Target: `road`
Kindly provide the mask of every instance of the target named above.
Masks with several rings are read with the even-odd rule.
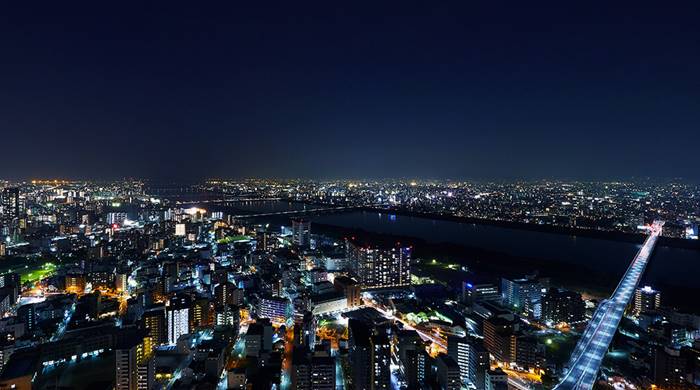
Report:
[[[388,310],[375,303],[370,299],[364,299],[364,304],[369,307],[372,307],[378,311],[383,316],[388,319],[397,321],[401,323],[405,329],[410,330],[415,330],[418,334],[423,340],[432,342],[434,344],[445,351],[447,350],[447,345],[445,340],[429,332],[424,331],[420,329],[416,328],[406,321],[405,321],[400,318],[395,316]]]
[[[599,369],[625,310],[629,303],[644,271],[662,229],[663,222],[657,221],[650,227],[650,234],[626,271],[610,298],[602,302],[597,309],[573,352],[568,365],[569,369],[565,376],[555,388],[556,390],[583,389],[591,389],[597,377]]]

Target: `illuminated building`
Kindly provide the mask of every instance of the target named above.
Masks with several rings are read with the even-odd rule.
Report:
[[[245,336],[245,341],[246,355],[249,356],[259,357],[261,353],[271,351],[272,347],[272,342],[273,328],[269,320],[265,319],[261,319],[249,325],[248,331]]]
[[[80,274],[67,274],[65,277],[65,282],[66,290],[73,292],[80,292],[84,291],[86,282],[84,275]]]
[[[541,305],[540,301],[542,293],[542,285],[539,281],[528,278],[514,279],[501,278],[501,293],[504,305],[513,308],[519,312],[525,313],[534,318],[539,318],[541,314]]]
[[[293,353],[291,375],[292,388],[299,390],[334,390],[336,387],[336,369],[335,358],[330,356],[327,352],[318,350],[312,353],[306,348],[296,348]]]
[[[357,320],[350,319],[348,324],[349,328],[349,358],[352,369],[352,380],[355,388],[362,389],[386,389],[390,388],[390,373],[391,349],[390,342],[385,329],[373,329],[367,324]]]
[[[175,226],[175,236],[182,237],[186,236],[186,227],[185,223],[177,223]]]
[[[107,214],[106,222],[110,225],[116,224],[118,225],[122,225],[124,221],[128,219],[127,213],[125,212],[111,212]]]
[[[147,329],[149,337],[150,337],[155,345],[159,345],[168,343],[168,330],[166,324],[166,315],[165,306],[161,306],[147,310],[144,312],[141,318],[143,328]]]
[[[418,388],[419,384],[419,368],[418,364],[419,354],[421,350],[425,350],[422,340],[415,330],[401,330],[395,334],[396,340],[394,344],[395,348],[395,355],[398,356],[398,361],[402,368],[408,388]]]
[[[152,348],[149,337],[144,338],[142,334],[136,334],[119,341],[115,348],[115,390],[149,390],[153,385],[155,373],[155,364],[152,354]]]
[[[422,384],[429,383],[432,378],[432,373],[433,359],[424,348],[419,350],[417,358],[417,383]]]
[[[258,301],[257,309],[259,318],[268,318],[275,322],[283,322],[286,320],[289,303],[288,299],[271,296],[261,296]]]
[[[214,289],[215,300],[218,305],[229,305],[234,304],[233,294],[236,289],[235,285],[231,282],[225,281],[226,282],[219,283]]]
[[[652,375],[655,385],[662,389],[685,389],[690,387],[686,380],[686,376],[688,373],[688,358],[682,354],[680,350],[674,349],[667,347],[658,347],[654,352],[653,356]]]
[[[2,372],[3,367],[6,365],[15,349],[14,339],[13,341],[6,340],[0,340],[0,372]]]
[[[36,311],[36,304],[25,304],[17,308],[17,316],[19,321],[25,324],[27,333],[30,333],[34,331],[37,324]]]
[[[294,335],[294,340],[295,346],[304,346],[310,349],[313,349],[315,345],[317,329],[317,324],[316,317],[309,311],[305,311],[302,317],[298,316],[295,318]]]
[[[239,306],[226,305],[222,306],[217,306],[215,312],[216,319],[215,320],[215,325],[220,326],[233,326],[237,328],[240,321],[240,311],[238,307]]]
[[[661,293],[657,290],[655,290],[649,286],[644,287],[640,288],[636,288],[633,303],[633,315],[638,316],[643,312],[649,312],[657,310],[661,304]]]
[[[168,302],[168,306],[166,308],[168,343],[172,345],[177,343],[180,336],[190,333],[189,321],[191,306],[191,300],[186,296],[175,296]]]
[[[411,248],[402,246],[398,242],[394,245],[381,247],[368,245],[361,245],[358,241],[347,240],[347,254],[353,272],[363,289],[364,288],[401,287],[410,285],[410,270]]]
[[[463,383],[473,383],[478,389],[483,387],[485,371],[489,368],[489,357],[488,352],[478,340],[468,337],[463,337],[450,335],[447,339],[447,354],[453,358],[459,366],[460,370],[460,376]]]
[[[214,322],[215,318],[214,313],[214,308],[215,302],[211,302],[207,299],[203,298],[201,299],[197,299],[192,303],[190,313],[190,326],[189,328],[193,330],[198,328],[205,327],[209,325]]]
[[[118,292],[126,292],[128,288],[128,275],[125,273],[116,273],[115,276],[115,290]]]
[[[109,288],[114,285],[114,274],[113,270],[94,270],[87,273],[87,281],[91,284],[93,289],[105,289]]]
[[[515,332],[519,331],[519,322],[511,315],[496,316],[486,319],[483,324],[484,346],[494,357],[497,361],[504,362],[510,362],[514,361],[515,347],[513,340]]]
[[[0,223],[4,228],[11,229],[18,227],[20,215],[20,207],[19,188],[13,187],[9,187],[7,188],[3,188],[0,194]]]
[[[304,248],[308,248],[310,245],[310,222],[306,220],[302,219],[292,219],[292,241],[294,245]]]
[[[460,368],[456,361],[451,356],[442,354],[443,355],[438,356],[436,360],[438,382],[440,386],[441,390],[457,390],[461,389]]]
[[[489,302],[496,302],[501,300],[501,295],[499,291],[498,286],[492,283],[482,282],[484,283],[475,283],[464,281],[462,284],[462,297],[463,301],[469,304],[476,302],[488,301]]]
[[[541,318],[545,321],[553,324],[564,323],[570,324],[579,322],[585,320],[585,304],[582,299],[580,294],[566,290],[554,288],[550,288],[542,297],[542,314]]]

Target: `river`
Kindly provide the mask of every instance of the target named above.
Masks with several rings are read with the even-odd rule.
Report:
[[[586,275],[584,270],[594,270],[608,275],[613,280],[622,275],[644,240],[641,236],[638,244],[612,240],[485,225],[364,211],[349,211],[308,217],[314,223],[352,229],[360,229],[371,233],[386,234],[418,238],[432,244],[446,243],[503,253],[513,256],[538,259],[554,264],[569,266],[572,274],[583,286],[592,275]],[[700,307],[699,303],[683,304],[700,295],[700,251],[658,246],[641,282],[661,289],[664,301],[688,307]],[[304,209],[304,204],[277,201],[238,203],[225,208],[228,212],[245,213],[260,213]],[[306,206],[313,209],[319,206]]]

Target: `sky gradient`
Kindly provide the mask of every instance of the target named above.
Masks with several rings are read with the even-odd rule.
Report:
[[[367,178],[395,177],[501,179],[570,178],[574,179],[681,178],[700,182],[700,5],[696,0],[647,7],[649,3],[557,5],[462,1],[442,4],[399,2],[354,2],[345,6],[332,3],[295,2],[212,5],[189,3],[68,5],[56,2],[30,8],[17,4],[0,5],[0,178],[105,178],[134,177],[162,179],[236,178],[240,177]]]

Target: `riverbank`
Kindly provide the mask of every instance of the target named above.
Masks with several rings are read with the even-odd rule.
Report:
[[[638,243],[643,241],[644,233],[632,233],[568,227],[510,221],[458,216],[436,213],[421,212],[399,209],[368,206],[357,206],[356,210],[361,211],[392,214],[400,216],[413,217],[472,224],[501,227],[514,229],[592,238],[623,242]],[[700,251],[700,240],[691,240],[667,237],[660,237],[656,246],[695,250]],[[307,202],[292,200],[288,202],[328,207],[332,205],[316,202]]]

